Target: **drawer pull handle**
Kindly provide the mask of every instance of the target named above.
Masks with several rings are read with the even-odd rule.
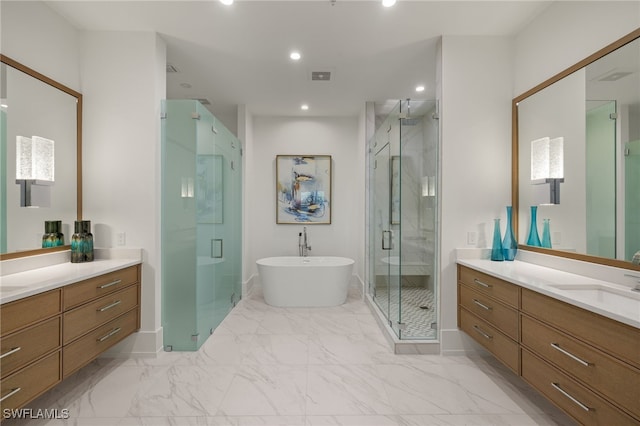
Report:
[[[590,366],[592,364],[574,355],[560,347],[559,344],[555,343],[551,343],[550,346],[556,350],[560,352],[574,360],[586,367]]]
[[[21,350],[21,347],[16,347],[12,348],[7,352],[1,355],[0,354],[0,359],[1,359],[12,354],[17,352]]]
[[[103,336],[97,339],[97,342],[102,342],[106,340],[116,334],[121,331],[121,328],[119,327],[110,331],[110,332]]]
[[[483,287],[487,288],[491,288],[493,286],[489,284],[487,284],[477,279],[474,279],[474,283],[475,283]]]
[[[112,286],[121,283],[121,280],[119,279],[112,282],[102,285],[96,288],[100,289],[104,289]]]
[[[582,403],[567,392],[561,388],[559,384],[557,383],[551,383],[552,386],[558,391],[577,405],[581,408],[586,411],[590,411],[593,409],[589,407]]]
[[[22,389],[18,387],[11,390],[11,392],[0,399],[0,402],[2,402],[14,395],[18,393],[18,392]]]
[[[114,302],[101,308],[97,309],[98,312],[103,312],[112,308],[120,304],[122,300],[118,300]]]
[[[490,307],[482,303],[476,299],[473,299],[473,301],[475,304],[488,311],[491,311],[492,309],[492,307]]]
[[[487,339],[492,339],[492,336],[483,331],[481,328],[476,325],[474,325],[473,328],[480,334]]]

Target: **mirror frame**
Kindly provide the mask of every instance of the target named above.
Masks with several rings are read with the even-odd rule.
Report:
[[[83,99],[82,94],[40,73],[4,55],[0,54],[0,62],[26,74],[69,95],[76,98],[76,160],[77,164],[76,168],[77,220],[82,220],[82,121]],[[63,246],[48,248],[41,248],[30,250],[4,253],[0,253],[0,261],[59,251],[70,250],[70,245]]]
[[[512,221],[516,238],[518,238],[519,194],[518,160],[519,156],[518,123],[518,103],[547,87],[610,53],[619,48],[635,40],[640,38],[640,27],[625,36],[617,40],[577,63],[518,96],[512,100],[512,204],[513,208]],[[531,251],[561,257],[609,266],[640,271],[640,266],[624,260],[606,258],[592,255],[576,253],[518,244],[519,249]]]

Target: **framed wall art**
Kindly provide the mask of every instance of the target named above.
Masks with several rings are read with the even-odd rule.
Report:
[[[331,171],[332,161],[330,155],[276,155],[276,224],[331,224]]]

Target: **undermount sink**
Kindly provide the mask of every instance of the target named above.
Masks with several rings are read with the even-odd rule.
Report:
[[[602,305],[612,306],[615,310],[626,311],[637,314],[640,310],[640,292],[635,292],[631,289],[621,288],[598,284],[584,284],[568,285],[550,285],[555,289],[559,290],[577,300],[594,303]]]

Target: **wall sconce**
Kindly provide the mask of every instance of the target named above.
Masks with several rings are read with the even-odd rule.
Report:
[[[21,207],[49,207],[51,204],[50,186],[54,184],[54,141],[52,140],[36,136],[29,138],[22,136],[16,136],[16,184],[20,184],[20,191]]]
[[[421,180],[421,184],[422,196],[425,197],[429,196],[430,197],[434,197],[436,194],[436,176],[423,176]]]
[[[531,181],[532,185],[550,184],[549,197],[536,198],[544,201],[536,204],[560,204],[560,183],[564,182],[563,151],[563,137],[559,137],[552,139],[545,137],[531,141]]]
[[[192,178],[182,177],[181,184],[181,197],[184,198],[193,198],[194,196],[194,179]]]

